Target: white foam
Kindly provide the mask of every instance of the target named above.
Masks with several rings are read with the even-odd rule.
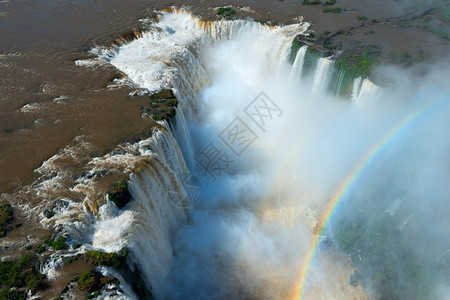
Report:
[[[23,113],[29,113],[34,112],[39,109],[39,104],[37,103],[29,103],[27,104],[26,104],[19,110]]]

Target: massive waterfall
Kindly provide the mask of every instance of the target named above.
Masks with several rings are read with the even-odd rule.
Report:
[[[403,216],[422,207],[415,199],[434,186],[429,183],[413,185],[416,171],[422,168],[435,169],[435,158],[442,158],[445,151],[433,152],[421,142],[427,131],[445,125],[445,116],[438,117],[435,123],[412,122],[427,109],[433,109],[433,101],[444,95],[438,88],[430,98],[402,94],[403,99],[385,93],[367,79],[355,78],[352,94],[345,98],[328,93],[334,65],[330,58],[320,58],[309,76],[305,76],[303,68],[307,47],[302,47],[295,55],[293,65],[289,63],[292,39],[306,30],[307,22],[285,26],[268,26],[248,20],[204,22],[184,11],[165,11],[140,38],[123,45],[95,49],[99,60],[108,62],[127,75],[134,86],[152,91],[171,87],[179,100],[176,122],[170,126],[164,122],[151,138],[136,144],[139,153],[130,185],[134,201],[120,213],[107,204],[100,207],[99,218],[93,225],[91,246],[105,250],[117,250],[126,244],[131,250],[133,263],[139,267],[156,299],[223,299],[256,298],[281,299],[302,297],[306,299],[364,299],[377,297],[379,285],[371,276],[368,257],[372,255],[365,244],[349,251],[338,231],[348,225],[340,216],[367,216],[365,205],[373,198],[378,200],[372,212],[381,214],[399,197],[406,200],[397,213],[390,214],[389,222],[396,225],[404,221]],[[402,225],[405,247],[428,267],[428,253],[412,250],[419,239],[410,240],[420,227],[419,222],[407,229]],[[448,139],[442,142],[442,133],[427,137],[428,144],[442,143],[441,149],[448,149]],[[436,206],[443,205],[439,198],[450,193],[439,184],[440,193],[429,193]],[[430,155],[408,166],[403,163],[407,158],[413,160],[418,152]],[[450,245],[440,243],[432,253],[443,253]],[[405,170],[402,176],[387,165],[402,166]],[[212,154],[218,159],[212,164],[204,164],[204,159],[211,159]],[[439,174],[448,179],[448,170],[438,168]],[[83,235],[83,228],[73,229],[72,235]],[[389,140],[394,150],[381,151]],[[429,217],[430,209],[420,215],[423,220]],[[405,129],[407,125],[417,129],[414,133]],[[373,230],[358,224],[358,230]],[[398,186],[388,189],[389,180]],[[437,283],[445,289],[446,281]],[[397,139],[400,131],[407,132]],[[401,286],[413,289],[408,283]],[[441,112],[448,114],[448,106]],[[409,277],[399,271],[399,276]]]

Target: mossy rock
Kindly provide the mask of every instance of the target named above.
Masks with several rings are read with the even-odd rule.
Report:
[[[155,93],[150,95],[150,99],[169,99],[176,98],[171,89],[163,89]]]
[[[156,111],[156,112],[152,114],[152,119],[156,121],[164,120],[163,119],[163,115],[158,111]]]
[[[85,261],[95,266],[99,266],[101,265],[113,267],[120,269],[124,268],[126,265],[126,263],[128,252],[127,248],[123,248],[119,253],[110,253],[98,251],[94,250],[95,251],[89,251],[84,254]]]
[[[13,216],[13,212],[12,208],[10,204],[2,204],[4,205],[0,205],[0,237],[4,236],[9,228],[10,223],[12,222],[14,218]]]
[[[165,101],[164,100],[164,104],[168,106],[175,107],[178,105],[178,100],[175,98],[171,98],[173,99],[169,99]]]
[[[37,271],[34,266],[37,261],[37,257],[30,254],[26,254],[16,261],[0,261],[0,299],[22,299],[18,290],[26,288],[32,291],[43,290],[46,286],[44,280],[45,276]],[[14,292],[10,291],[12,288],[17,288]]]
[[[127,204],[131,201],[131,194],[130,194],[127,186],[127,182],[123,181],[118,183],[117,183],[109,194],[109,199],[112,201],[121,209]]]
[[[89,293],[91,293],[101,288],[101,284],[100,281],[101,275],[100,273],[93,270],[83,273],[75,278],[76,282],[77,282],[78,288]]]

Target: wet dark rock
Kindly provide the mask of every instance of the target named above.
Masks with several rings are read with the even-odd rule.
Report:
[[[43,212],[43,215],[48,219],[52,218],[55,214],[56,213],[52,210],[45,209]]]
[[[118,208],[122,209],[130,200],[131,202],[131,195],[129,192],[126,181],[122,181],[122,182],[117,183],[109,194],[109,200],[113,201],[118,207]]]

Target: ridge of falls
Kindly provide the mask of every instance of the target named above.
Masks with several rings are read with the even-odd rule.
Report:
[[[174,13],[162,13],[163,17],[151,29],[136,40],[112,49],[97,49],[100,59],[108,62],[126,74],[135,86],[152,90],[171,87],[179,101],[176,117],[176,126],[171,131],[167,123],[163,124],[164,131],[156,130],[150,142],[140,142],[141,155],[149,157],[142,160],[132,176],[129,186],[134,200],[120,216],[105,212],[108,206],[101,206],[99,214],[103,219],[95,224],[92,244],[96,248],[106,250],[118,250],[118,246],[111,248],[115,240],[120,240],[120,246],[127,245],[131,251],[132,262],[140,268],[155,298],[178,298],[183,295],[170,289],[165,281],[177,282],[180,278],[171,272],[180,268],[179,263],[185,259],[183,254],[176,257],[172,254],[179,252],[181,243],[176,241],[180,229],[185,225],[189,231],[189,218],[199,219],[204,209],[192,209],[193,202],[185,188],[186,182],[197,176],[202,183],[203,194],[209,194],[209,185],[220,187],[228,182],[214,183],[203,177],[203,173],[197,169],[195,142],[204,142],[198,136],[193,140],[186,118],[195,121],[205,117],[205,103],[200,108],[198,94],[210,85],[217,66],[207,66],[204,60],[209,58],[203,51],[218,41],[226,42],[232,39],[254,40],[254,51],[258,51],[268,38],[273,42],[264,54],[265,60],[261,72],[274,72],[280,76],[287,72],[291,81],[301,85],[302,71],[307,47],[301,47],[292,66],[287,65],[293,37],[307,29],[307,23],[276,27],[269,27],[253,21],[242,20],[207,22],[197,20],[187,13],[178,11]],[[233,290],[221,290],[222,297],[233,297],[256,294],[278,297],[288,297],[291,281],[284,276],[292,276],[295,268],[280,277],[272,275],[259,278],[254,283],[255,292]],[[297,230],[304,231],[306,227],[313,228],[317,217],[315,210],[293,202],[289,194],[286,206],[296,211],[291,223],[303,222]],[[313,93],[325,88],[329,82],[333,62],[326,58],[319,58],[313,78]],[[284,218],[285,210],[273,202],[273,215],[263,212],[259,218],[251,217],[256,222],[261,217],[263,230],[279,218]],[[251,77],[242,77],[243,81],[248,85],[247,97],[254,97],[259,90],[250,84]],[[348,272],[342,265],[325,259],[327,266],[332,264],[339,277]],[[300,244],[306,237],[295,242],[298,253],[292,256],[299,260],[305,248]],[[272,286],[280,280],[287,282],[271,292],[265,285]],[[267,262],[267,267],[274,272],[279,266],[275,260]],[[247,265],[252,272],[258,272],[256,266]],[[226,121],[222,116],[217,116],[219,123]],[[250,72],[249,76],[260,76]],[[235,222],[245,221],[238,218]],[[201,262],[191,261],[195,265]],[[103,223],[116,225],[108,226]]]
[[[109,251],[116,251],[126,245],[131,250],[130,259],[142,272],[156,299],[204,298],[227,299],[249,298],[294,299],[300,286],[306,299],[372,299],[378,291],[362,284],[349,284],[356,271],[363,272],[365,266],[354,265],[356,253],[364,263],[368,257],[362,252],[346,252],[337,242],[338,230],[317,231],[336,192],[344,191],[340,216],[354,195],[364,194],[360,199],[376,198],[383,212],[390,205],[391,193],[383,198],[367,186],[366,178],[372,179],[363,167],[369,165],[378,171],[387,168],[377,160],[394,162],[399,153],[378,151],[376,160],[368,159],[374,154],[373,145],[386,140],[386,132],[398,127],[398,120],[411,115],[421,104],[413,103],[410,107],[381,105],[373,109],[384,92],[367,79],[355,78],[351,95],[345,99],[337,95],[345,74],[339,72],[336,82],[331,82],[335,64],[330,58],[319,58],[306,73],[307,47],[300,47],[291,66],[290,61],[293,38],[307,29],[307,22],[285,26],[269,26],[247,20],[201,21],[185,11],[161,12],[161,17],[137,39],[121,46],[93,49],[100,61],[109,63],[125,74],[133,87],[156,91],[163,88],[171,88],[179,101],[174,125],[160,122],[150,138],[128,147],[133,149],[133,172],[129,186],[133,200],[120,212],[108,201],[98,209],[98,215],[73,224],[69,233],[77,239],[90,242],[93,248]],[[412,196],[404,184],[395,193]],[[417,151],[427,151],[421,143],[413,143]],[[331,227],[341,219],[327,216]],[[214,164],[204,165],[202,159],[215,158]],[[410,215],[405,204],[397,210]],[[375,172],[377,181],[388,178]],[[193,196],[190,187],[196,188],[198,193]],[[401,234],[410,234],[406,225]],[[247,135],[238,137],[236,133],[244,131]],[[354,206],[363,209],[365,202]],[[332,94],[331,83],[337,86]],[[301,276],[306,267],[308,276]],[[109,155],[98,160],[110,160]],[[396,172],[388,169],[389,176]],[[360,183],[364,193],[357,188]],[[119,159],[128,159],[126,154]]]

